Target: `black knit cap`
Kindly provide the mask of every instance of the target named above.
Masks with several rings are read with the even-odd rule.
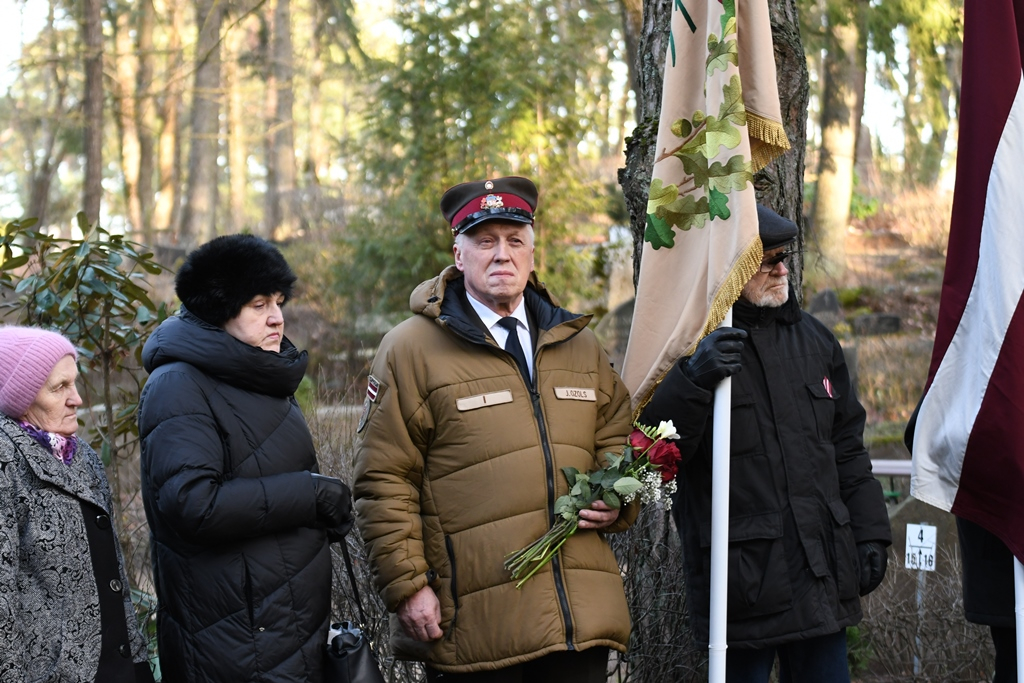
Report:
[[[538,198],[538,190],[532,181],[523,177],[514,176],[487,180],[462,183],[448,189],[441,198],[440,207],[443,214],[450,224],[453,238],[484,222],[496,220],[533,224]]]
[[[278,249],[265,240],[253,235],[236,234],[216,238],[189,253],[175,279],[176,294],[189,311],[207,323],[220,327],[237,316],[245,305],[258,295],[282,294],[287,299],[297,278]]]
[[[781,216],[771,209],[758,204],[757,209],[759,224],[759,233],[762,243],[763,251],[769,251],[787,245],[796,239],[798,232],[797,225],[790,220]]]

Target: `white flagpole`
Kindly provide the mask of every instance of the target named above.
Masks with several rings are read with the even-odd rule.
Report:
[[[729,507],[731,412],[731,377],[723,380],[715,389],[713,417],[712,489],[710,587],[709,670],[709,683],[724,683],[726,679],[727,619],[726,607],[728,578]],[[731,307],[720,326],[731,326],[733,320]]]
[[[1015,610],[1016,642],[1017,668],[1017,683],[1024,683],[1024,567],[1018,559],[1014,557]]]

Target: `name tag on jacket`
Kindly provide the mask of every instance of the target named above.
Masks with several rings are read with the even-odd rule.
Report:
[[[588,388],[564,387],[554,387],[556,398],[566,400],[575,400],[596,402],[596,390]]]
[[[509,403],[513,400],[511,391],[507,390],[483,394],[457,399],[457,409],[460,411],[468,411],[490,406]]]

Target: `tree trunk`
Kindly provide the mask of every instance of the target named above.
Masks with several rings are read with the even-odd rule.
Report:
[[[637,125],[627,142],[625,167],[619,170],[618,179],[623,191],[631,219],[631,231],[633,238],[633,283],[637,285],[646,221],[648,192],[650,187],[661,105],[661,97],[672,7],[672,0],[645,0],[636,66],[637,88],[635,92]]]
[[[53,58],[43,73],[46,96],[52,113],[37,123],[33,122],[20,126],[25,132],[24,139],[29,150],[36,146],[37,150],[31,157],[30,181],[26,216],[36,218],[40,227],[47,226],[50,189],[61,159],[64,155],[64,145],[57,144],[61,128],[61,120],[65,118],[64,104],[67,92],[67,79],[61,77],[59,59]],[[55,0],[50,0],[46,23],[41,33],[41,38],[48,46],[51,55],[56,56],[58,49],[55,44]],[[42,138],[41,145],[38,141],[37,133]]]
[[[156,233],[170,233],[171,242],[178,243],[180,238],[178,225],[179,213],[179,192],[181,185],[181,155],[179,117],[182,101],[183,78],[182,35],[184,20],[184,0],[167,0],[170,17],[168,32],[166,79],[160,111],[162,126],[157,146],[158,186],[159,192],[153,214],[153,228]]]
[[[83,104],[85,168],[82,209],[90,224],[98,223],[102,196],[102,153],[103,131],[103,61],[102,0],[84,0],[82,4],[83,17],[82,27],[85,86]]]
[[[322,86],[325,70],[323,55],[324,29],[326,18],[320,4],[315,2],[312,10],[313,18],[312,22],[309,109],[309,127],[307,156],[305,174],[307,178],[307,184],[316,185],[326,176],[328,155],[323,126],[323,111]]]
[[[227,129],[229,157],[229,213],[230,233],[237,234],[242,232],[246,224],[245,208],[248,183],[247,174],[247,150],[244,121],[244,106],[238,70],[240,53],[245,33],[240,27],[233,27],[229,32],[226,43],[228,53],[225,65],[225,78],[228,95]]]
[[[824,74],[825,80],[821,117],[821,143],[817,186],[813,214],[813,234],[819,256],[818,269],[832,281],[842,281],[846,268],[846,253],[845,242],[850,216],[850,204],[852,199],[854,162],[859,122],[856,117],[862,106],[858,102],[858,49],[860,34],[856,17],[859,13],[860,3],[856,0],[846,3],[836,2],[829,18],[828,45]]]
[[[758,199],[796,222],[800,230],[799,241],[803,240],[802,191],[808,96],[808,75],[797,15],[796,0],[780,0],[769,4],[782,117],[792,149],[755,175],[754,184]],[[624,192],[631,219],[633,242],[634,288],[637,283],[646,224],[647,202],[655,149],[672,4],[672,0],[645,0],[637,72],[639,89],[636,93],[638,126],[627,143],[627,166],[619,171],[619,180]],[[800,262],[794,264],[792,279],[799,293],[802,270]]]
[[[268,219],[273,219],[267,228],[274,239],[285,240],[295,236],[298,227],[295,212],[296,176],[293,111],[294,103],[293,80],[293,51],[291,37],[291,23],[290,0],[276,0],[273,6],[273,26],[271,34],[271,70],[273,74],[274,106],[269,128],[269,153],[273,160],[273,183],[268,183]]]
[[[189,157],[187,190],[180,235],[181,242],[187,247],[210,239],[216,234],[215,223],[218,189],[218,181],[219,101],[221,94],[221,75],[220,32],[224,3],[219,0],[196,0],[196,20],[198,33],[191,119],[191,143]]]
[[[142,241],[147,244],[152,244],[153,240],[152,222],[154,197],[153,188],[155,148],[154,142],[158,128],[154,96],[154,86],[153,79],[155,51],[153,39],[155,12],[152,0],[140,0],[138,7],[139,16],[138,31],[138,50],[139,68],[137,92],[137,103],[139,138],[140,145],[139,152],[138,194],[140,204]]]
[[[123,178],[123,188],[127,209],[128,220],[132,230],[141,232],[143,224],[141,205],[139,197],[140,142],[137,122],[138,118],[135,98],[138,85],[138,62],[135,46],[131,36],[132,18],[130,9],[116,6],[117,15],[114,19],[115,63],[115,109],[121,144],[121,166]]]
[[[759,202],[772,208],[780,214],[794,221],[798,227],[798,246],[802,255],[805,239],[805,222],[803,212],[803,185],[806,142],[806,123],[809,100],[809,82],[805,53],[800,34],[796,0],[781,0],[769,3],[776,67],[776,73],[783,123],[791,149],[754,175],[754,186]],[[792,260],[790,279],[798,297],[802,296],[803,261],[798,256]]]
[[[278,186],[278,174],[276,165],[275,142],[275,128],[278,92],[277,75],[273,64],[274,58],[273,38],[275,33],[274,25],[276,21],[276,4],[272,0],[268,1],[267,28],[266,32],[269,37],[265,55],[268,62],[265,66],[266,82],[264,101],[264,163],[266,175],[266,189],[264,199],[264,216],[260,224],[262,237],[271,238],[274,231],[281,221]]]

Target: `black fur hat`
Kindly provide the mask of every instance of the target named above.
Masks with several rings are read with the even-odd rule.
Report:
[[[253,235],[236,234],[216,238],[189,253],[175,279],[177,296],[189,311],[207,323],[220,327],[239,314],[244,306],[256,296],[280,293],[289,298],[297,278],[277,248],[265,240]]]

